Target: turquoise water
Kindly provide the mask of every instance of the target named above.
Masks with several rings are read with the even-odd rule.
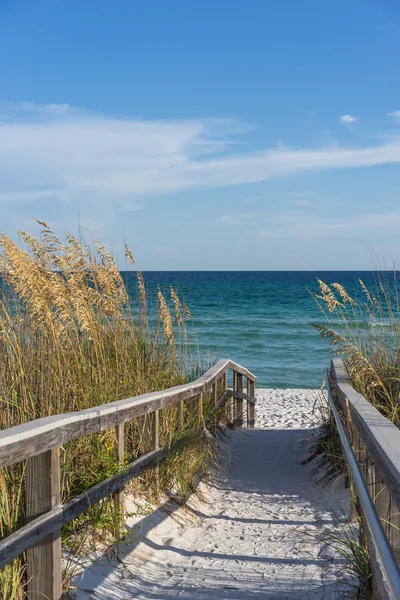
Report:
[[[324,321],[322,313],[308,292],[318,292],[317,277],[327,283],[340,282],[352,296],[360,294],[359,277],[369,286],[375,288],[375,272],[258,272],[245,272],[144,272],[144,278],[154,300],[158,284],[167,297],[171,283],[188,305],[192,313],[201,351],[211,353],[217,358],[230,358],[251,370],[258,378],[257,385],[262,387],[293,388],[311,388],[320,387],[323,377],[323,370],[328,366],[333,353],[327,340],[322,339],[310,323]],[[129,288],[133,290],[135,273],[125,273]]]

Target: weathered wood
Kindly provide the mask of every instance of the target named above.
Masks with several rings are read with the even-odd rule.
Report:
[[[397,564],[400,566],[400,511],[399,507],[396,503],[395,499],[391,495],[390,509],[389,524],[390,524],[388,533],[389,535],[389,541],[395,556]]]
[[[151,422],[151,442],[152,450],[158,450],[159,448],[159,439],[158,435],[159,421],[159,411],[155,411],[151,416],[152,417]]]
[[[28,596],[30,600],[42,600],[46,598],[50,600],[60,600],[62,592],[61,556],[61,529],[58,527],[27,550]],[[42,453],[28,460],[25,473],[26,511],[26,517],[29,522],[60,505],[60,481],[59,448]]]
[[[400,431],[370,404],[362,395],[357,393],[350,384],[343,362],[339,359],[332,359],[331,370],[335,380],[337,395],[340,403],[345,412],[345,422],[348,436],[352,443],[354,452],[357,459],[370,496],[374,503],[377,514],[380,519],[382,528],[393,551],[397,563],[400,567],[400,514],[397,508],[400,496]],[[370,552],[373,575],[373,589],[372,598],[376,600],[390,597],[382,566],[376,553],[365,519],[363,519],[363,532],[367,539]]]
[[[239,427],[243,427],[243,399],[235,395],[236,401],[236,412],[235,425]],[[236,383],[236,389],[235,391],[239,393],[243,393],[244,385],[244,376],[238,372]]]
[[[71,440],[97,432],[166,407],[171,404],[186,400],[194,397],[202,392],[204,385],[210,386],[231,368],[255,380],[255,376],[239,365],[229,360],[220,360],[202,376],[193,382],[168,389],[118,401],[81,411],[48,417],[5,430],[0,432],[0,469],[59,446]]]
[[[211,392],[211,397],[212,413],[211,417],[210,430],[213,436],[216,436],[218,420],[216,414],[215,416],[215,411],[218,399],[217,388],[218,390],[218,381],[213,384]]]
[[[350,498],[350,518],[352,522],[357,522],[359,513],[359,504],[357,496],[353,484],[352,488],[352,492]],[[352,431],[351,440],[352,438],[352,444],[351,444],[354,455],[358,463],[359,457],[359,436],[355,427]],[[351,425],[351,421],[347,421],[349,422],[348,428],[352,429]],[[351,481],[351,474],[350,479]]]
[[[71,521],[92,506],[110,495],[115,493],[116,505],[123,508],[123,486],[154,462],[158,462],[175,448],[159,450],[158,433],[159,410],[174,403],[179,403],[181,424],[183,424],[183,402],[200,396],[199,409],[202,408],[202,391],[211,387],[214,395],[215,411],[219,410],[219,405],[224,406],[235,396],[241,400],[246,399],[254,407],[254,399],[239,391],[233,392],[226,390],[227,370],[232,367],[241,375],[247,376],[253,384],[256,379],[251,373],[231,361],[221,360],[195,382],[161,391],[123,400],[86,410],[42,419],[0,432],[0,469],[25,459],[29,459],[26,473],[27,489],[35,490],[30,494],[27,490],[27,514],[32,520],[17,531],[0,542],[0,569],[24,551],[28,551],[28,567],[31,578],[31,598],[43,600],[43,593],[33,578],[39,579],[46,572],[44,578],[49,586],[51,572],[51,588],[44,593],[51,600],[58,600],[61,594],[61,551],[60,532],[62,525]],[[116,452],[118,460],[124,460],[124,422],[137,417],[142,427],[143,443],[150,450],[121,472],[103,481],[60,507],[59,470],[58,460],[59,446],[73,439],[112,427],[116,428]],[[38,479],[38,473],[47,473],[47,478],[39,478],[42,483],[35,489],[33,482]],[[223,391],[218,401],[218,385],[221,381]],[[51,545],[52,559],[47,560],[48,550]],[[34,566],[40,563],[45,566],[42,571]],[[42,552],[39,548],[46,550],[46,555]],[[45,503],[46,498],[52,501]]]
[[[158,452],[159,448],[159,411],[155,411],[151,416],[151,447],[153,451]],[[156,458],[155,463],[156,461],[155,474],[156,485],[157,495],[159,492],[159,459],[156,453]]]
[[[247,403],[247,428],[254,428],[255,422],[255,382],[248,378],[247,381],[247,396],[248,394]]]
[[[203,392],[199,395],[198,404],[198,410],[199,422],[201,423],[203,420]]]
[[[233,425],[236,425],[237,421],[237,401],[236,397],[232,394],[232,417],[231,417]],[[238,391],[238,374],[237,372],[233,372],[233,391],[234,393]]]
[[[367,489],[371,498],[375,505],[376,499],[376,470],[375,465],[371,457],[367,454],[366,467],[366,483]]]
[[[353,421],[359,430],[369,455],[398,505],[400,505],[400,430],[387,419],[359,393],[355,391],[349,383],[342,359],[333,359],[331,363],[331,371],[334,376],[338,398],[343,408],[348,405]]]
[[[116,441],[115,449],[116,457],[118,461],[120,466],[122,465],[125,457],[125,440],[124,431],[125,427],[124,423],[121,423],[115,427]],[[114,496],[115,508],[118,515],[119,515],[121,529],[124,525],[124,488],[122,487],[116,491]]]
[[[167,449],[149,452],[132,462],[124,471],[104,480],[61,506],[56,507],[30,522],[0,542],[0,568],[4,567],[7,563],[52,532],[57,530],[63,525],[67,524],[89,508],[113,493],[133,478],[140,474],[156,460],[160,461],[167,456]],[[174,450],[173,446],[170,451]]]
[[[214,412],[217,412],[226,406],[229,400],[233,397],[233,393],[232,390],[226,390],[218,400],[215,406]]]

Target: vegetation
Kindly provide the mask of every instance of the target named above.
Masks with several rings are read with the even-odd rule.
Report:
[[[326,317],[326,324],[313,324],[323,337],[329,338],[331,344],[335,346],[336,352],[344,358],[351,383],[356,390],[362,394],[386,417],[398,426],[400,425],[400,315],[399,292],[395,271],[391,284],[382,276],[377,277],[376,290],[371,290],[360,280],[360,299],[353,299],[340,283],[334,283],[330,286],[319,280],[320,293],[312,295]]]
[[[377,408],[381,413],[400,428],[400,316],[399,289],[395,270],[391,278],[386,274],[377,274],[374,289],[367,287],[363,281],[359,279],[359,293],[353,298],[339,282],[329,285],[319,280],[320,293],[312,295],[325,316],[325,324],[313,324],[324,338],[328,338],[336,351],[344,360],[352,386]],[[370,598],[372,584],[371,559],[364,530],[366,525],[361,514],[358,500],[354,499],[353,504],[357,512],[358,523],[346,524],[342,527],[324,533],[327,545],[344,558],[344,568],[337,578],[350,584],[343,597]],[[333,430],[326,428],[327,439],[318,440],[319,445],[327,443],[330,448],[336,443],[337,433]]]
[[[2,280],[0,292],[0,430],[45,416],[79,410],[179,384],[197,376],[200,368],[198,360],[192,359],[186,325],[191,313],[172,287],[170,300],[159,289],[157,317],[150,319],[145,286],[141,273],[137,272],[137,299],[131,299],[112,255],[96,240],[92,246],[68,234],[64,243],[42,221],[39,238],[20,231],[23,247],[4,235],[0,236],[0,269]],[[152,498],[166,487],[183,501],[195,488],[199,475],[207,472],[210,459],[214,461],[214,449],[203,427],[210,411],[210,400],[204,397],[202,414],[191,405],[184,407],[184,424],[182,429],[177,406],[162,410],[159,421],[159,446],[174,445],[177,449],[163,465],[144,474],[134,486]],[[122,468],[115,458],[115,433],[113,429],[66,443],[61,449],[62,503]],[[120,515],[116,515],[113,498],[93,507],[63,531],[64,543],[74,552],[82,552],[90,541],[110,543],[119,535]],[[4,538],[21,525],[24,518],[24,496],[23,477],[25,464],[21,463],[0,471],[0,537]],[[20,557],[0,572],[0,600],[23,599],[25,575],[24,557]],[[126,460],[130,462],[142,453],[141,429],[136,420],[126,424]],[[74,572],[67,568],[64,583],[66,587]],[[135,262],[127,246],[126,257],[129,263]]]
[[[326,397],[322,392],[316,392],[313,410],[313,418],[315,427],[310,430],[310,434],[307,439],[308,445],[308,452],[307,457],[302,464],[311,463],[314,465],[314,473],[320,477],[320,481],[323,485],[327,485],[334,479],[340,476],[344,473],[345,465],[338,432],[334,416]]]
[[[325,524],[321,533],[318,534],[318,539],[322,547],[322,555],[329,559],[335,558],[334,562],[330,561],[326,567],[327,573],[334,577],[336,581],[334,585],[335,596],[340,600],[348,600],[352,599],[367,600],[371,598],[372,588],[372,577],[370,557],[367,543],[364,535],[360,533],[362,525],[362,518],[358,515],[357,522],[349,522],[346,516],[346,509],[344,514],[337,513],[334,517],[334,524]]]

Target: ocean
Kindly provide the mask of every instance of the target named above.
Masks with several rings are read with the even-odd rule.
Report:
[[[310,294],[319,290],[317,278],[329,284],[336,282],[341,283],[353,297],[361,294],[359,282],[360,277],[368,287],[375,289],[376,272],[370,271],[320,271],[316,272],[304,271],[278,271],[171,272],[149,271],[142,273],[154,304],[158,285],[165,295],[169,296],[169,285],[173,286],[190,308],[202,355],[208,354],[214,359],[229,358],[242,365],[257,375],[257,387],[280,388],[319,388],[323,380],[323,371],[329,364],[334,352],[327,339],[322,339],[316,330],[311,326],[311,322],[324,322],[324,316]],[[136,277],[132,271],[123,274],[127,279],[128,289],[133,293]]]

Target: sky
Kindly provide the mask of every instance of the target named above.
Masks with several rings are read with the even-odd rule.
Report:
[[[82,232],[86,239],[99,238],[114,254],[124,269],[124,240],[130,246],[138,267],[144,270],[237,270],[368,269],[400,262],[400,2],[396,0],[300,0],[79,0],[0,0],[0,230],[16,239],[18,229],[38,233],[35,218],[47,222],[62,239],[66,231]]]

